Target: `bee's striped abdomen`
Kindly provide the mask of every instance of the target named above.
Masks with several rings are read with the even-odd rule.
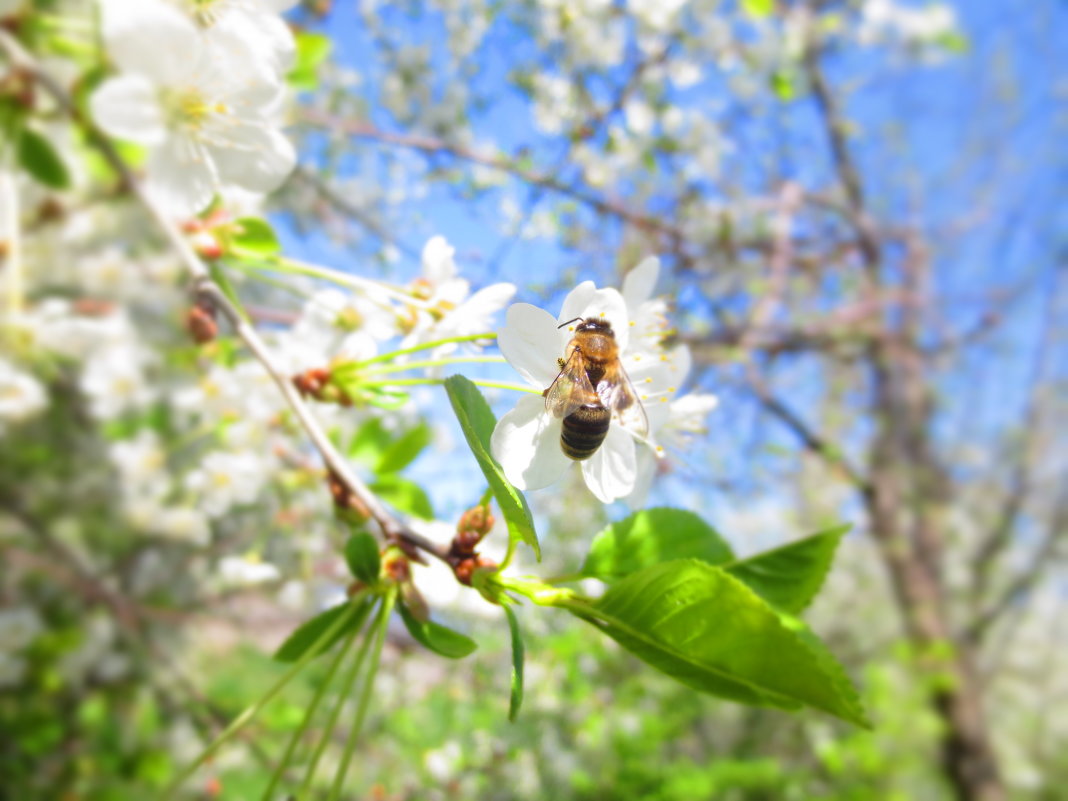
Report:
[[[590,457],[603,442],[607,434],[611,420],[611,412],[601,404],[585,404],[574,412],[564,418],[562,422],[561,447],[566,456],[573,460],[584,460]]]

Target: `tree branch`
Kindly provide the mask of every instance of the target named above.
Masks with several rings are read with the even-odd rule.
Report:
[[[191,278],[194,295],[208,299],[227,319],[237,335],[269,374],[328,467],[362,503],[387,538],[405,543],[447,562],[448,547],[436,544],[390,513],[337,450],[291,381],[276,364],[267,345],[248,321],[242,316],[212,279],[208,269],[173,222],[158,206],[106,136],[89,121],[81,117],[68,94],[9,33],[0,29],[0,50],[6,53],[16,68],[23,70],[48,92],[65,111],[81,123],[89,132],[93,143],[154,219]]]

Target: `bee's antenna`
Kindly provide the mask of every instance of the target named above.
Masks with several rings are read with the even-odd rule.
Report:
[[[583,318],[580,316],[566,322],[562,323],[558,326],[558,329],[571,324],[577,321],[581,321]]]

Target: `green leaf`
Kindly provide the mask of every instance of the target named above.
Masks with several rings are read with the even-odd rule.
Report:
[[[611,524],[594,538],[582,569],[582,575],[610,582],[645,568],[670,560],[692,558],[716,565],[732,562],[735,557],[729,546],[713,528],[693,512],[670,508],[652,508],[637,512],[622,520]]]
[[[507,523],[510,538],[522,540],[533,548],[536,558],[540,561],[540,549],[531,514],[524,496],[506,478],[501,467],[492,456],[490,450],[490,439],[496,423],[496,419],[484,397],[475,385],[463,376],[455,375],[445,379],[445,386],[455,413],[468,444],[490,486]]]
[[[515,721],[522,703],[524,688],[524,669],[525,651],[521,633],[514,610],[507,604],[503,606],[508,622],[511,636],[512,660],[511,689],[509,711],[509,719],[511,723]]]
[[[755,18],[761,18],[769,16],[775,10],[775,0],[741,0],[741,6],[744,12],[748,15]]]
[[[367,532],[361,531],[350,536],[345,546],[344,553],[347,564],[353,576],[366,584],[371,584],[378,580],[381,569],[381,560],[378,543],[372,535]]]
[[[865,728],[869,725],[856,693],[840,666],[823,651],[817,652],[781,622],[779,614],[747,587],[720,568],[691,559],[658,564],[620,580],[586,611],[569,605],[569,610],[594,624],[642,660],[693,689],[745,704],[795,709],[807,704]]]
[[[393,441],[381,454],[374,469],[376,473],[392,473],[399,472],[413,461],[431,441],[431,429],[424,421],[409,430]]]
[[[370,484],[370,488],[382,499],[399,511],[413,515],[421,519],[428,520],[435,518],[431,502],[428,496],[421,486],[409,479],[396,475],[383,475]]]
[[[773,72],[770,78],[771,86],[772,90],[778,99],[787,102],[795,99],[798,95],[798,87],[799,79],[797,73],[792,69],[781,68]]]
[[[842,525],[749,558],[724,565],[725,570],[743,582],[772,605],[794,615],[807,607],[822,585],[829,570],[839,543],[852,526]]]
[[[358,603],[357,611],[348,623],[340,628],[329,640],[320,647],[316,655],[324,653],[347,634],[359,629],[366,617],[372,605],[372,599],[364,598],[358,601],[346,601],[321,613],[302,624],[283,642],[274,655],[274,660],[282,662],[295,662],[302,658],[307,650],[350,608],[352,603]]]
[[[347,449],[347,455],[352,458],[372,467],[377,464],[380,454],[389,447],[391,438],[389,432],[384,428],[381,417],[375,416],[363,423],[355,433]]]
[[[319,85],[317,72],[320,65],[329,56],[332,46],[332,42],[329,36],[304,31],[300,31],[295,34],[296,46],[295,64],[287,76],[287,80],[297,91],[314,91]]]
[[[18,160],[20,165],[41,184],[53,189],[66,189],[70,184],[70,176],[68,168],[52,144],[46,137],[30,128],[23,128],[19,139]]]
[[[400,604],[398,608],[405,625],[412,637],[427,648],[447,658],[459,659],[467,656],[477,648],[477,644],[466,636],[432,621],[418,621],[404,605]]]
[[[272,255],[281,252],[282,247],[271,225],[263,219],[252,217],[245,217],[235,220],[229,227],[230,244],[242,250],[259,255]]]

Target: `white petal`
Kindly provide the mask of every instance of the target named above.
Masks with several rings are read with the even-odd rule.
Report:
[[[172,5],[156,0],[103,0],[101,7],[103,36],[110,56],[124,71],[143,74],[164,86],[174,85],[189,73],[201,45],[199,32],[192,21]]]
[[[517,403],[516,407],[500,419],[491,437],[491,451],[502,467],[508,480],[519,489],[538,489],[548,486],[561,478],[572,461],[563,453],[559,443],[562,421],[554,417],[545,410],[544,401],[540,396],[526,395]]]
[[[582,463],[582,471],[587,486],[596,497],[605,504],[630,495],[636,486],[637,472],[635,441],[622,427],[613,424],[600,448],[587,460]]]
[[[262,125],[248,124],[228,133],[228,140],[239,146],[231,147],[212,146],[210,150],[221,180],[252,191],[267,193],[278,187],[289,175],[296,163],[295,151],[290,141],[279,131]]]
[[[458,271],[454,261],[455,248],[449,245],[446,239],[442,236],[433,236],[426,244],[422,252],[422,276],[435,286],[456,277]]]
[[[625,497],[625,501],[631,509],[636,510],[644,507],[656,473],[659,460],[651,447],[647,445],[638,445],[636,454],[637,460],[637,474],[634,488],[630,494]]]
[[[628,309],[633,315],[639,306],[651,297],[658,277],[660,266],[659,258],[651,255],[641,262],[625,276],[622,288],[622,293]]]
[[[246,64],[267,79],[285,75],[293,65],[295,51],[295,41],[291,30],[278,15],[250,9],[232,8],[226,12],[210,30],[214,32],[226,32],[246,50]]]
[[[507,309],[505,325],[499,334],[498,345],[502,354],[517,371],[533,386],[544,389],[550,385],[559,372],[557,361],[564,354],[556,320],[548,312],[529,304],[521,303],[512,305]]]
[[[97,124],[109,135],[145,145],[155,145],[163,141],[165,134],[163,115],[159,100],[159,91],[151,81],[141,75],[120,75],[108,79],[97,88],[90,100],[91,113]]]
[[[515,295],[516,287],[508,282],[491,285],[480,290],[447,315],[446,319],[449,323],[447,336],[467,336],[488,331],[491,317],[505,305]]]
[[[213,165],[199,146],[184,137],[171,136],[151,154],[147,167],[147,188],[167,213],[177,218],[190,217],[203,209],[212,200],[217,182]]]
[[[581,283],[568,293],[562,306],[558,324],[571,321],[580,316],[583,310],[588,306],[596,291],[596,285],[591,281],[586,281]]]
[[[580,308],[576,315],[585,318],[593,317],[607,319],[612,326],[621,351],[626,351],[629,341],[629,321],[626,305],[619,291],[612,288],[605,288],[586,294],[586,305]]]

